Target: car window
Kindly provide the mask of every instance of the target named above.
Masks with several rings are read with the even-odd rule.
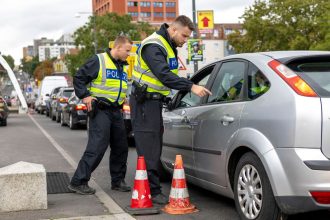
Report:
[[[211,88],[212,95],[208,97],[207,103],[221,102],[236,101],[242,99],[244,81],[245,63],[238,61],[233,61],[231,62],[226,62],[222,64],[220,69],[217,75]]]
[[[177,108],[186,107],[191,107],[196,106],[200,103],[201,99],[202,98],[190,92],[189,92],[185,94],[184,94],[177,106]],[[205,69],[199,74],[197,75],[201,75],[203,76],[193,83],[203,86],[207,86],[206,85],[211,74],[214,68],[214,65],[211,66]]]
[[[252,64],[248,73],[248,95],[249,99],[255,99],[266,93],[269,90],[270,86],[270,82],[267,78],[256,66]]]

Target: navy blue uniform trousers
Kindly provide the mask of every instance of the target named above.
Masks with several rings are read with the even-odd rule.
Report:
[[[103,110],[98,109],[94,118],[90,118],[89,127],[89,134],[88,143],[85,151],[71,180],[71,185],[78,185],[87,184],[90,179],[92,173],[97,167],[101,161],[109,145],[111,149],[109,161],[111,181],[114,184],[118,183],[125,178],[127,167],[128,146],[126,132],[120,108],[114,108]]]
[[[148,177],[151,193],[153,196],[161,193],[161,189],[158,169],[160,162],[160,158],[162,150],[163,121],[162,116],[162,102],[159,100],[147,100],[143,103],[138,103],[133,95],[131,95],[130,98],[131,114],[132,126],[134,134],[135,143],[138,156],[144,156],[146,163]]]

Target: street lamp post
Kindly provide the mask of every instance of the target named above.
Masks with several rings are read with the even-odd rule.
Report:
[[[94,53],[97,54],[97,45],[96,30],[96,17],[94,13],[92,12],[80,12],[76,13],[75,17],[80,18],[82,14],[88,14],[94,16],[92,17],[93,27],[93,33],[94,49]]]
[[[197,31],[196,16],[196,9],[195,0],[192,0],[192,9],[193,17],[193,21],[195,28],[194,32],[193,33],[193,38],[196,39],[197,37]],[[197,72],[198,70],[198,61],[196,60],[194,60],[194,72]]]

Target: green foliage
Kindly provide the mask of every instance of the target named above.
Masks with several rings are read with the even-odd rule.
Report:
[[[2,55],[2,56],[6,61],[12,70],[14,67],[15,66],[13,57],[10,55]]]
[[[243,28],[247,33],[235,32],[228,37],[230,43],[238,53],[247,52],[267,51],[276,50],[309,50],[313,49],[324,50],[330,50],[330,45],[329,41],[330,35],[330,19],[329,15],[330,9],[330,0],[270,0],[264,1],[260,0],[256,0],[254,4],[245,11],[242,17],[244,20]]]
[[[28,61],[27,62],[24,58],[22,59],[21,60],[21,64],[20,69],[25,72],[29,74],[31,76],[32,76],[35,70],[40,63],[39,61],[39,57],[37,56],[35,57],[33,57],[32,60]]]
[[[97,52],[103,52],[108,46],[110,41],[114,40],[119,34],[125,34],[129,36],[132,40],[141,40],[142,37],[150,34],[155,30],[147,23],[131,23],[131,17],[128,15],[121,16],[115,13],[108,13],[102,16],[91,16],[88,22],[83,26],[77,29],[74,34],[75,42],[76,46],[80,46],[80,52],[76,55],[69,55],[65,57],[65,61],[68,67],[70,74],[74,75],[78,68],[85,63],[87,59],[91,57],[94,53],[94,41],[96,41],[97,48]]]

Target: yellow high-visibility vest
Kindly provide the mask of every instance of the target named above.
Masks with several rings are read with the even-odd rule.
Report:
[[[164,48],[167,53],[167,62],[171,71],[178,76],[178,61],[172,48],[168,42],[160,35],[155,32],[154,33],[142,41],[140,48],[138,50],[138,56],[136,56],[133,72],[132,79],[143,84],[148,84],[147,92],[157,92],[165,96],[170,95],[170,90],[168,87],[164,86],[162,82],[158,80],[158,79],[151,71],[141,56],[141,52],[143,47],[148,44],[157,44]]]
[[[96,54],[98,55],[100,66],[97,78],[91,82],[89,89],[93,97],[103,97],[108,99],[111,103],[117,102],[121,105],[124,101],[126,96],[127,88],[127,69],[125,66],[122,73],[119,72],[116,66],[108,55],[107,53]]]

